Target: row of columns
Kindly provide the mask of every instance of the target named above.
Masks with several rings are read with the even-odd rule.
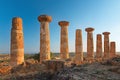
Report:
[[[11,52],[10,57],[11,57],[10,61],[12,66],[16,65],[21,64],[24,62],[24,43],[23,39],[22,24],[22,19],[18,17],[16,17],[12,19],[12,23],[11,36]],[[50,60],[50,39],[49,24],[52,20],[52,16],[42,15],[38,17],[38,21],[40,22],[40,53],[40,63],[42,63],[42,61],[49,60]],[[61,59],[65,59],[69,58],[69,54],[68,39],[68,30],[69,22],[65,21],[64,21],[57,22],[61,28],[61,32],[60,49],[60,57]],[[79,62],[83,61],[83,51],[82,34],[82,30],[78,29],[76,31],[75,49],[75,62],[77,63],[81,63]],[[92,28],[86,28],[85,30],[87,33],[87,58],[94,58],[94,54],[93,37],[93,33],[94,29]],[[111,55],[111,57],[115,55],[115,42],[111,42],[110,45],[110,51],[109,48],[109,32],[105,32],[103,33],[104,37],[104,56],[106,59],[109,55],[109,50]],[[101,34],[98,34],[97,37],[97,45],[96,56],[97,58],[101,58],[102,56],[102,38]]]
[[[102,35],[101,34],[97,34],[97,45],[96,54],[97,52],[96,57],[101,58],[102,56],[107,59],[110,58],[115,57],[116,53],[116,46],[115,42],[109,42],[109,36],[110,32],[103,32],[104,38],[104,54],[102,54]]]
[[[110,33],[109,32],[105,32],[103,33],[104,37],[104,55],[102,52],[102,35],[101,34],[97,34],[96,47],[96,57],[94,54],[94,49],[93,38],[93,34],[94,28],[88,27],[90,28],[86,28],[85,30],[87,33],[87,59],[89,60],[90,59],[94,59],[94,57],[99,59],[100,58],[109,59],[107,58],[112,58],[116,56],[116,46],[115,42],[110,42],[109,44],[109,35]],[[76,36],[75,51],[76,51],[75,54],[76,52],[75,57],[75,63],[80,64],[83,60],[83,52],[82,37],[82,31],[79,29],[77,29],[76,32]]]
[[[101,34],[97,34],[96,47],[96,58],[102,58],[102,56],[107,59],[110,58],[114,57],[116,53],[116,47],[115,42],[109,42],[109,36],[110,32],[103,32],[104,38],[104,54],[102,54],[102,35]],[[94,51],[93,40],[93,36],[92,31],[95,29],[91,28],[86,28],[85,31],[87,31],[87,57],[94,58]]]

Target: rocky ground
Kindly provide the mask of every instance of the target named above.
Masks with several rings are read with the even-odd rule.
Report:
[[[12,68],[10,66],[8,63],[9,62],[2,61],[4,62],[0,62],[0,80],[120,80],[120,56],[118,56],[114,58],[109,60],[105,60],[100,62],[87,63],[80,65],[77,66],[73,64],[70,66],[66,66],[61,70],[56,72],[52,72],[49,70],[47,68],[44,64],[38,64],[40,63],[35,60],[31,59],[26,60],[25,63],[16,67]]]
[[[65,68],[57,73],[53,76],[52,80],[120,80],[120,57],[115,57],[117,58],[113,58],[113,59],[101,62],[97,62],[90,64],[86,64],[78,66],[71,67],[69,68]]]

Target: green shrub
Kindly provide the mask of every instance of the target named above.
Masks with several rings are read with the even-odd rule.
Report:
[[[50,52],[50,56],[52,60],[54,57],[54,53],[52,52]]]
[[[0,78],[0,80],[4,80],[2,79]]]
[[[32,56],[32,57],[34,60],[38,60],[39,62],[40,57],[40,53],[37,53]]]
[[[40,53],[36,53],[32,56],[30,57],[34,59],[34,60],[38,60],[39,62],[40,57]],[[51,51],[50,54],[51,59],[55,58],[54,57],[54,55]]]
[[[24,57],[25,60],[29,59],[34,55],[30,54],[25,54]]]

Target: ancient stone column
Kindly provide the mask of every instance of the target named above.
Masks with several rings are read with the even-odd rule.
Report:
[[[12,19],[12,23],[11,36],[11,41],[10,56],[10,64],[13,66],[15,66],[23,63],[24,61],[24,41],[23,37],[22,24],[22,19],[18,17],[16,17]]]
[[[87,33],[87,58],[89,59],[93,59],[94,57],[94,51],[93,38],[93,34],[94,28],[89,28],[91,27],[85,29],[85,30]]]
[[[65,59],[69,58],[69,53],[68,40],[68,30],[69,22],[65,21],[61,21],[57,24],[59,24],[61,28],[61,35],[60,48],[60,57],[61,59]]]
[[[76,31],[76,35],[75,46],[75,63],[77,64],[81,64],[81,63],[83,60],[83,49],[82,36],[82,30],[81,29],[77,29]]]
[[[110,42],[110,52],[109,57],[112,58],[116,56],[116,46],[115,42]]]
[[[96,58],[102,58],[102,35],[101,34],[97,34],[96,47]]]
[[[103,32],[104,38],[104,58],[108,59],[109,57],[109,36],[110,32]]]
[[[42,61],[49,60],[50,60],[50,35],[49,28],[49,24],[52,20],[52,17],[47,15],[41,15],[38,17],[38,21],[42,24],[39,25],[41,26],[40,29],[40,63],[42,63]]]

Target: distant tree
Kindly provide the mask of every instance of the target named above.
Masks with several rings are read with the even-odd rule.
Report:
[[[52,52],[50,52],[50,56],[52,60],[54,57],[54,53]]]
[[[36,53],[31,57],[35,60],[38,60],[39,62],[40,56],[40,52]]]
[[[40,52],[36,53],[32,56],[30,57],[32,58],[39,61],[40,59]],[[54,53],[52,52],[50,52],[50,56],[52,60],[54,57]]]

